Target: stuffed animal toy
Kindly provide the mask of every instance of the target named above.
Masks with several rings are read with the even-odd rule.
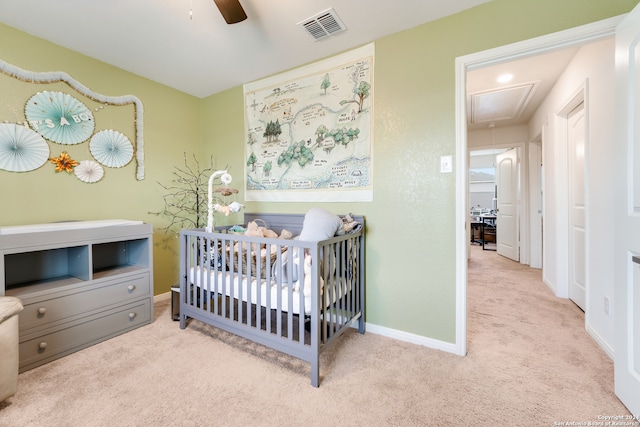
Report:
[[[264,237],[264,234],[261,228],[256,221],[250,221],[247,225],[247,227],[245,233],[246,236],[257,237]]]
[[[221,205],[216,203],[213,207],[215,211],[222,213],[226,216],[228,216],[233,212],[240,212],[238,211],[244,206],[237,202],[232,202],[232,203],[226,206]]]
[[[307,254],[304,260],[304,287],[303,291],[306,296],[310,296],[312,291],[312,286],[311,282],[312,278],[312,274],[311,270],[312,264],[312,257]],[[323,295],[324,280],[320,275],[319,279],[320,285],[320,294]]]
[[[305,295],[310,295],[311,289],[312,291],[311,280],[311,256],[309,255],[305,255],[304,262],[304,286],[303,290]]]
[[[276,254],[278,249],[276,245],[270,245],[270,256]],[[260,253],[262,258],[266,258],[267,254],[267,250],[264,246],[260,251]]]
[[[245,206],[235,201],[234,201],[228,205],[230,212],[238,212]]]
[[[290,230],[283,229],[279,237],[281,239],[291,239],[293,236],[292,232],[288,231]]]
[[[264,234],[260,227],[256,221],[251,221],[247,223],[247,228],[245,232],[245,236],[258,237],[264,237]],[[259,245],[255,243],[251,243],[251,252],[255,252],[259,249]]]
[[[219,204],[215,203],[213,207],[216,212],[218,212],[222,213],[226,216],[229,216],[231,211],[230,210],[229,206],[223,206]]]
[[[278,236],[276,232],[272,230],[265,227],[259,227],[260,231],[262,232],[264,237],[269,238],[278,238]]]
[[[250,221],[247,225],[245,233],[246,236],[259,237],[273,238],[290,239],[293,237],[291,232],[285,229],[282,230],[280,236],[274,231],[264,226],[259,226],[257,221]]]

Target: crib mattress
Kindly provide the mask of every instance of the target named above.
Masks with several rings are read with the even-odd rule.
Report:
[[[306,296],[298,290],[297,283],[290,284],[286,283],[280,284],[263,280],[258,281],[255,277],[248,277],[242,273],[223,271],[198,267],[191,267],[190,274],[191,283],[199,287],[212,292],[216,291],[220,294],[272,309],[280,309],[285,312],[291,312],[295,314],[301,314],[310,315],[311,300],[310,296]]]

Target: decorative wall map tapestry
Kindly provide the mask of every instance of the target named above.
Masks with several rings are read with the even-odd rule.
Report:
[[[282,74],[244,85],[246,141],[245,150],[246,179],[245,198],[249,201],[303,201],[326,202],[373,201],[372,175],[373,165],[372,122],[373,118],[373,69],[374,45],[370,44],[344,54]]]

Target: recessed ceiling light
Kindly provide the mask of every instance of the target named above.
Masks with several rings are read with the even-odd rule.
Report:
[[[503,74],[498,77],[497,80],[500,83],[506,83],[512,80],[513,79],[513,75],[511,74]]]

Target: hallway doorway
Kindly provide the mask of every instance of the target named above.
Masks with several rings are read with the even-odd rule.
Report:
[[[522,196],[521,183],[524,179],[522,175],[525,170],[520,163],[521,153],[524,148],[524,144],[516,144],[499,148],[491,147],[469,150],[469,178],[468,197],[470,209],[470,221],[476,225],[470,230],[472,234],[470,240],[471,244],[479,244],[486,250],[492,250],[519,263],[520,259],[520,214],[522,210],[521,201]],[[541,234],[533,237],[541,240]]]
[[[456,86],[457,90],[456,101],[457,141],[456,156],[459,160],[456,165],[457,199],[456,219],[457,227],[456,257],[457,273],[457,316],[456,347],[460,354],[466,353],[466,334],[467,280],[468,274],[466,265],[468,249],[467,231],[469,222],[467,152],[470,147],[467,140],[467,126],[469,102],[466,89],[467,73],[494,65],[502,64],[528,57],[533,57],[566,48],[579,47],[611,37],[615,29],[615,22],[599,22],[559,33],[541,37],[536,39],[466,56],[456,60]],[[527,198],[526,207],[522,217],[529,217],[523,221],[524,227],[520,233],[530,233],[535,227],[530,224],[529,220],[537,215],[544,215],[546,232],[560,242],[554,242],[554,248],[559,245],[563,251],[568,250],[568,237],[557,237],[556,232],[569,229],[563,225],[567,220],[554,215],[568,216],[568,204],[563,211],[556,206],[554,212],[548,211],[548,206],[535,206],[530,199],[539,197],[540,192],[529,194],[529,182],[521,182]],[[524,141],[527,145],[532,142],[533,151],[528,145],[523,152],[527,159],[523,163],[527,169],[531,167],[529,160],[536,160],[534,155],[529,158],[530,151],[534,152],[540,149],[536,142],[542,142],[542,159],[551,154],[546,150],[556,150],[556,147],[545,147],[545,128],[547,123],[542,123],[538,128],[540,132],[539,136],[531,135]],[[542,263],[544,268],[558,268],[561,272],[553,271],[555,278],[566,273],[566,255],[564,265],[559,263],[559,257],[554,253],[555,258],[544,259]],[[554,183],[553,194],[545,194],[547,198],[552,197],[556,200],[566,200],[567,183]],[[543,188],[546,177],[542,168],[540,170],[544,174],[539,178]],[[549,218],[556,228],[550,230],[548,226]],[[567,297],[557,290],[556,296]],[[531,209],[537,209],[532,214]]]

